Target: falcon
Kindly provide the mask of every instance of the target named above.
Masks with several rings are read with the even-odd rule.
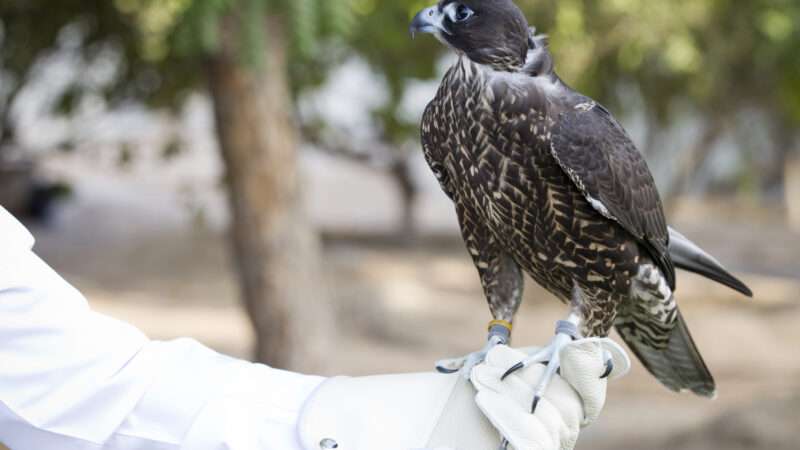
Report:
[[[457,53],[457,58],[444,77],[436,95],[424,111],[421,127],[423,154],[443,189],[453,202],[463,238],[476,267],[492,315],[486,347],[481,351],[439,365],[441,371],[465,370],[480,361],[491,346],[509,341],[513,320],[522,299],[524,272],[568,306],[570,316],[557,324],[556,334],[549,346],[510,368],[508,373],[531,364],[546,363],[545,375],[535,390],[532,411],[558,368],[559,347],[578,337],[606,336],[614,327],[649,372],[669,389],[707,396],[715,395],[715,382],[694,343],[674,297],[677,267],[696,272],[751,297],[751,291],[722,267],[719,262],[667,225],[660,198],[648,166],[624,129],[604,106],[572,89],[557,76],[546,39],[530,28],[521,10],[510,0],[444,0],[417,13],[410,27],[411,34],[430,33]]]

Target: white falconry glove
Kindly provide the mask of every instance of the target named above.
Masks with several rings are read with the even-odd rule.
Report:
[[[526,355],[501,344],[490,351],[485,361],[473,369],[470,383],[459,374],[424,373],[359,377],[337,377],[326,380],[308,400],[300,417],[298,431],[302,446],[305,450],[496,450],[504,436],[515,450],[548,449],[573,449],[581,428],[590,424],[598,417],[605,401],[607,380],[624,375],[629,369],[630,361],[621,346],[606,338],[589,338],[574,341],[561,350],[561,375],[555,376],[534,414],[530,414],[530,398],[545,366],[538,364],[518,371],[501,381],[503,373]],[[615,368],[609,378],[600,378],[606,370],[606,359],[610,354]]]
[[[545,365],[537,364],[512,374],[503,380],[501,378],[508,368],[526,356],[522,352],[503,346],[497,346],[488,354],[485,362],[473,369],[471,380],[478,392],[475,399],[478,407],[515,450],[570,450],[574,448],[581,428],[589,425],[597,419],[605,403],[607,381],[625,375],[630,367],[630,361],[622,348],[609,338],[585,338],[568,343],[560,352],[561,361],[560,376],[554,377],[537,407],[535,414],[530,414],[530,399],[545,370]],[[613,359],[613,369],[606,378],[601,377],[606,370],[605,362],[608,354]],[[530,354],[537,349],[526,349]]]

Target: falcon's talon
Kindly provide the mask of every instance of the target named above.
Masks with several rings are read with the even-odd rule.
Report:
[[[533,400],[532,403],[531,410],[531,414],[535,414],[537,407],[541,398],[539,395],[535,395]]]
[[[452,374],[457,372],[461,369],[453,369],[447,368],[438,364],[437,364],[435,368],[437,372],[444,374]]]
[[[605,362],[605,369],[603,373],[599,378],[601,379],[608,378],[614,370],[614,362],[612,354],[608,350],[604,350],[603,355]]]
[[[519,370],[529,366],[535,363],[538,363],[548,365],[549,361],[552,356],[550,348],[547,347],[532,354],[506,371],[501,378],[501,381],[513,373]]]
[[[524,368],[525,366],[523,362],[519,362],[507,370],[501,377],[501,381],[505,380],[505,378],[520,369]]]
[[[599,378],[602,379],[609,377],[611,373],[612,373],[614,368],[614,364],[613,359],[607,359],[605,362],[605,371],[601,374]]]

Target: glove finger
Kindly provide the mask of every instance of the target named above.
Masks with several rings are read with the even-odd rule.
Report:
[[[514,373],[502,381],[501,376],[505,373],[505,369],[482,365],[478,366],[473,369],[472,378],[473,384],[479,392],[485,391],[497,394],[513,400],[517,403],[517,407],[521,409],[530,409],[530,400],[534,397],[533,384],[527,383]],[[541,374],[544,370],[542,366],[538,366],[538,372]]]
[[[584,408],[582,399],[573,387],[566,381],[559,377],[554,377],[551,381],[540,404],[545,403],[556,408],[558,410],[553,412],[568,429],[572,433],[577,435],[584,419]],[[537,416],[542,406],[538,406],[536,412]]]
[[[605,370],[605,364],[603,346],[598,342],[586,340],[581,340],[570,344],[561,350],[561,376],[577,391],[583,402],[584,415],[583,426],[590,424],[597,418],[604,404],[606,395],[607,379],[600,378]]]
[[[613,369],[607,378],[614,379],[624,376],[629,372],[631,364],[630,360],[624,349],[610,338],[602,338],[594,337],[581,339],[567,344],[564,348],[571,346],[588,346],[595,345],[599,346],[609,354],[613,362]],[[605,372],[605,366],[602,371]]]
[[[526,410],[530,409],[535,387],[541,379],[545,369],[541,364],[511,375],[504,380],[500,379],[505,370],[486,366],[478,366],[473,369],[472,383],[478,391],[489,391],[515,399],[520,407]],[[578,393],[569,383],[557,375],[552,379],[544,397],[557,404],[566,406],[564,413],[566,422],[574,421],[579,422],[583,417],[581,410],[582,401]],[[567,406],[575,406],[572,410],[568,410]]]
[[[536,417],[546,424],[546,429],[559,433],[559,442],[574,442],[584,418],[582,401],[578,394],[572,386],[556,375],[552,380],[537,408]],[[509,400],[513,403],[520,414],[529,415],[534,393],[534,386],[539,382],[544,371],[544,366],[538,365],[513,374],[504,380],[499,380],[505,370],[486,366],[479,366],[474,369],[472,380],[478,391],[496,395]]]
[[[612,380],[619,378],[627,374],[630,370],[631,366],[631,362],[626,352],[620,345],[609,338],[601,338],[599,341],[605,350],[610,353],[615,366],[608,378]]]
[[[479,408],[490,421],[495,428],[504,436],[515,449],[524,450],[550,450],[558,447],[554,437],[547,428],[535,415],[531,415],[512,400],[502,395],[489,391],[477,393],[475,401]]]
[[[580,421],[582,418],[582,409],[580,401],[576,398],[568,400],[558,395],[552,395],[549,391],[538,405],[534,416],[544,425],[545,429],[549,430],[556,442],[562,443],[565,441],[570,441],[572,436],[577,436],[580,429]],[[530,415],[529,408],[529,404],[527,413]],[[567,387],[570,391],[573,389]],[[553,387],[551,386],[548,391]]]

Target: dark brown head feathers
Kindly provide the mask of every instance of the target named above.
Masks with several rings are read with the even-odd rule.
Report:
[[[443,0],[439,4],[440,11],[455,7],[467,7],[474,13],[468,20],[459,22],[445,18],[445,25],[449,33],[442,34],[441,38],[458,51],[463,53],[476,63],[491,66],[499,70],[517,70],[524,65],[529,46],[529,32],[527,21],[521,10],[510,0]]]

